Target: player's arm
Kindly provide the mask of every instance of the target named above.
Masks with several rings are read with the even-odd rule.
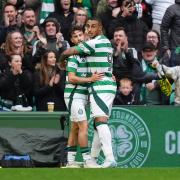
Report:
[[[60,62],[66,61],[64,60],[66,59],[70,56],[73,55],[78,55],[79,53],[80,52],[76,49],[78,48],[72,47],[70,48],[69,48],[62,52],[59,59],[59,63]]]
[[[89,83],[94,82],[103,78],[104,77],[104,73],[93,73],[91,77],[81,77],[75,76],[77,75],[73,72],[69,72],[68,75],[68,81],[73,84],[74,84]]]

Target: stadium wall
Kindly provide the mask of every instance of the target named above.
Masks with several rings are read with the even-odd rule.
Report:
[[[169,106],[132,106],[128,107],[124,106],[123,107],[115,106],[112,111],[109,124],[111,130],[113,147],[114,154],[119,167],[129,168],[150,167],[180,167],[180,111],[179,107]],[[10,139],[23,136],[21,131],[34,135],[35,133],[41,137],[42,133],[46,134],[47,139],[49,138],[48,142],[52,140],[52,144],[44,143],[43,148],[44,157],[43,162],[49,161],[49,164],[54,163],[52,155],[50,160],[44,151],[49,145],[52,147],[53,140],[52,139],[53,135],[57,140],[57,135],[60,139],[62,132],[60,122],[60,117],[65,115],[67,118],[68,114],[67,112],[55,112],[51,113],[45,112],[0,112],[0,158],[6,151],[9,152],[13,149],[17,149],[15,150],[22,153],[21,149],[28,150],[24,147],[30,145],[26,142],[22,143],[23,138],[15,143],[18,147],[13,148],[13,143],[10,143],[12,147],[5,147],[4,138],[7,142],[10,134],[15,134]],[[90,126],[89,131],[89,144],[90,146],[93,135],[92,118],[89,121]],[[42,154],[37,154],[37,152],[31,151],[31,153],[36,155],[35,158],[40,159]],[[99,159],[100,164],[103,160],[103,154],[100,154]],[[66,133],[68,133],[68,128],[66,125]],[[51,154],[55,153],[53,150]],[[37,141],[41,141],[39,138]],[[77,159],[81,159],[79,156]]]

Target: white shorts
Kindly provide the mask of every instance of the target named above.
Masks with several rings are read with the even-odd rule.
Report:
[[[70,115],[70,120],[74,122],[77,122],[87,120],[86,109],[85,109],[87,104],[87,100],[81,99],[73,99],[72,102],[70,102],[70,99],[69,98],[65,98],[65,101],[66,105],[68,108]],[[70,110],[69,107],[69,103],[71,103],[71,104],[70,105]]]
[[[110,117],[110,115],[114,99],[115,98],[115,94],[109,93],[98,93],[100,94],[95,94],[99,97],[94,97],[92,93],[90,96],[90,104],[91,112],[91,116],[95,118],[96,117],[102,117],[100,116]]]

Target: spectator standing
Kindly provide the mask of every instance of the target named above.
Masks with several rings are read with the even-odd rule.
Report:
[[[12,31],[19,28],[17,25],[17,10],[15,6],[9,3],[5,4],[3,11],[3,20],[0,25],[0,45],[5,42],[7,34],[8,34],[8,32]]]
[[[51,50],[56,52],[59,57],[60,55],[65,49],[69,48],[69,43],[66,41],[65,41],[63,36],[61,32],[61,28],[58,22],[55,18],[48,18],[44,21],[43,25],[44,29],[44,36],[39,38],[35,43],[35,44],[33,48],[33,62],[35,67],[36,65],[36,64],[40,62],[42,56],[47,50]]]
[[[105,11],[101,14],[99,14],[98,19],[99,17],[101,21],[104,29],[105,34],[110,40],[112,37],[108,30],[110,29],[108,28],[112,28],[110,26],[110,22],[115,19],[116,19],[118,15],[121,11],[120,7],[121,5],[121,1],[115,0],[106,0],[107,7]]]
[[[166,10],[170,5],[174,4],[175,0],[145,0],[146,2],[147,3],[151,5],[152,9],[152,15],[153,25],[152,29],[156,30],[160,35],[160,28],[162,20],[163,17]]]
[[[34,68],[33,69],[32,59],[32,55],[27,50],[27,48],[24,41],[23,36],[19,30],[14,30],[16,31],[9,32],[7,36],[6,41],[1,47],[0,52],[0,58],[1,56],[0,63],[0,70],[2,71],[6,68],[8,64],[8,60],[6,56],[9,55],[9,56],[13,54],[17,54],[21,55],[22,59],[22,65],[24,69],[28,69],[33,72]]]
[[[159,35],[158,31],[152,29],[148,31],[146,37],[146,42],[150,42],[151,43],[155,46],[158,51],[159,51],[160,47],[160,33]]]
[[[78,7],[75,13],[74,18],[74,19],[72,23],[73,26],[77,25],[80,26],[85,27],[86,21],[87,23],[88,17],[87,10],[81,7],[79,9]]]
[[[85,9],[87,12],[88,17],[91,17],[95,15],[95,12],[94,11],[96,7],[97,0],[74,0],[74,2],[73,9],[76,14],[77,9],[81,7]]]
[[[124,28],[120,27],[116,27],[114,34],[114,37],[112,43],[114,48],[113,59],[114,57],[113,66],[113,73],[116,79],[117,83],[123,78],[129,78],[133,80],[133,91],[135,94],[135,98],[134,100],[136,104],[138,104],[140,99],[140,91],[142,84],[146,82],[146,83],[158,78],[157,74],[144,72],[141,66],[141,64],[137,57],[137,51],[134,49],[136,48],[128,47],[128,41],[126,33]]]
[[[114,32],[112,43],[114,49],[113,56],[113,74],[115,77],[117,82],[121,81],[119,80],[126,77],[131,78],[132,78],[132,63],[134,60],[132,59],[137,59],[137,52],[134,47],[129,47],[128,43],[128,39],[124,28],[122,27],[117,27]],[[128,54],[130,53],[131,55]]]
[[[148,28],[144,22],[140,19],[137,18],[137,13],[135,10],[135,4],[133,0],[125,0],[122,2],[121,11],[122,13],[118,15],[118,17],[113,20],[109,23],[109,30],[108,30],[111,35],[111,39],[113,36],[113,34],[116,27],[124,27],[127,33],[129,47],[134,47],[140,54],[143,45],[146,39],[146,35],[148,30]]]
[[[70,42],[69,35],[69,31],[72,25],[73,19],[74,19],[73,4],[73,0],[55,0],[55,12],[51,13],[50,13],[48,17],[51,17],[56,18],[59,23],[61,27],[61,31],[65,40],[68,40],[66,41]]]
[[[180,13],[180,0],[175,0],[175,4],[172,5],[168,7],[166,11],[162,20],[161,29],[161,35],[162,47],[166,54],[167,53],[169,55],[170,59],[170,66],[176,66],[180,65],[180,53],[179,49],[180,45],[180,19],[179,21]]]
[[[3,15],[3,9],[6,3],[9,3],[15,6],[17,10],[21,8],[24,4],[24,0],[1,0],[0,3],[0,21],[4,20],[2,19]]]
[[[170,59],[168,54],[167,53],[163,53],[163,50],[161,45],[161,41],[160,34],[159,35],[158,31],[152,29],[150,30],[149,30],[146,36],[146,42],[150,42],[151,43],[156,47],[157,51],[157,56],[156,56],[158,60],[159,61],[163,64],[168,65],[166,66],[170,66]]]
[[[148,4],[144,1],[146,0],[134,0],[137,13],[137,17],[142,19],[144,22],[148,27],[150,30],[152,27],[152,14],[151,16],[152,10],[151,5]]]
[[[33,9],[29,8],[28,8],[24,10],[22,16],[22,22],[21,31],[25,40],[27,46],[30,52],[32,53],[32,49],[34,44],[37,39],[39,39],[40,34],[40,30],[37,24],[37,20],[36,18],[35,11]]]
[[[162,103],[162,95],[158,81],[154,80],[152,80],[152,81],[148,83],[144,83],[141,89],[141,91],[142,103],[148,105],[161,105]],[[153,61],[157,61],[156,55],[157,53],[157,51],[155,47],[152,43],[146,43],[143,48],[142,53],[142,59],[143,57],[141,64],[142,62],[142,67],[144,72],[148,73],[157,72],[155,68],[152,65]]]
[[[4,71],[0,75],[0,84],[1,98],[1,102],[3,106],[10,110],[12,106],[19,105],[20,98],[23,98],[25,100],[28,96],[32,86],[32,77],[31,73],[27,70],[24,70],[22,66],[22,59],[21,55],[17,54],[12,54],[8,59],[8,65]],[[28,106],[27,102],[26,100],[25,104],[21,104],[21,105]]]
[[[39,69],[38,68],[34,74],[34,88],[33,86],[34,91],[36,110],[39,111],[47,111],[47,102],[54,102],[54,110],[57,111],[64,111],[66,110],[66,106],[64,100],[65,77],[65,71],[62,70],[57,66],[56,61],[56,56],[55,52],[51,51],[47,51],[42,57],[41,63]]]

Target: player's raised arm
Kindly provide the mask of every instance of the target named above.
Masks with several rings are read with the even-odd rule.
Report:
[[[62,52],[59,58],[59,62],[63,61],[67,58],[72,55],[78,55],[79,53],[75,46],[74,46],[70,48],[69,48]]]

